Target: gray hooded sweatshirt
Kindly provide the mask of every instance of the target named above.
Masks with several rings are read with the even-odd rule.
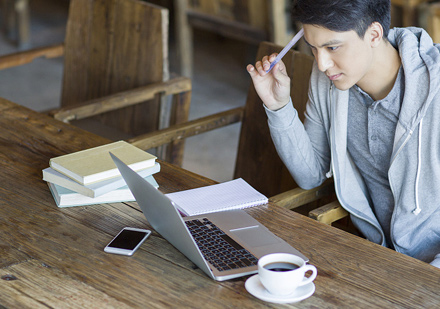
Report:
[[[390,31],[388,38],[391,44],[398,49],[402,62],[405,81],[404,94],[396,130],[388,175],[391,189],[394,199],[394,208],[391,219],[390,236],[393,247],[397,251],[440,267],[440,45],[434,43],[424,30],[417,28],[395,28]],[[266,110],[272,138],[281,158],[300,187],[308,189],[318,186],[327,178],[333,176],[338,199],[343,207],[350,213],[352,221],[368,240],[386,246],[384,233],[369,203],[367,188],[362,177],[347,151],[347,119],[349,99],[349,92],[336,89],[324,73],[320,72],[315,64],[311,76],[309,94],[304,125],[300,121],[296,111],[290,103],[278,111]]]

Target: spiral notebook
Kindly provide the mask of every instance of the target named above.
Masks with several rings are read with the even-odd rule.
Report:
[[[167,194],[167,197],[171,199],[182,214],[189,216],[215,212],[240,209],[256,206],[268,203],[268,198],[256,190],[241,178],[239,178],[234,180],[214,185],[188,190]]]

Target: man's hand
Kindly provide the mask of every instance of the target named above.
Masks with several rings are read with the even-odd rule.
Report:
[[[277,110],[285,106],[290,101],[290,79],[286,72],[286,68],[283,62],[281,61],[275,65],[269,73],[265,73],[270,68],[270,63],[274,61],[277,55],[278,54],[271,54],[273,55],[263,57],[261,61],[256,62],[255,66],[250,64],[247,66],[247,70],[251,77],[257,93],[267,108],[271,110]]]

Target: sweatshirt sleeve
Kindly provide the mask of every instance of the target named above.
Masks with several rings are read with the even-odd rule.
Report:
[[[318,159],[322,156],[315,154],[315,149],[304,126],[298,116],[298,112],[294,109],[291,99],[288,104],[279,110],[274,111],[270,110],[265,107],[266,113],[268,117],[268,123],[272,138],[278,153],[280,157],[299,186],[305,189],[310,189],[320,185],[326,179],[325,174],[328,170],[325,172],[323,167],[329,163],[324,163]]]

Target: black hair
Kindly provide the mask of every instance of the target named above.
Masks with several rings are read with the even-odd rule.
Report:
[[[294,0],[292,8],[292,18],[294,22],[299,22],[303,24],[309,24],[323,27],[333,31],[340,32],[354,30],[362,40],[368,28],[373,22],[377,22],[381,24],[384,32],[384,38],[387,38],[391,22],[391,5],[390,0]]]

